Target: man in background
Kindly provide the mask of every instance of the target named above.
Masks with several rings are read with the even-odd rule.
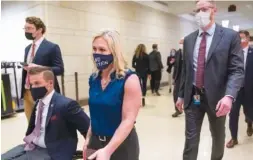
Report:
[[[54,86],[55,81],[55,77],[53,73],[50,68],[46,67],[33,67],[28,71],[30,80],[31,88],[30,87],[31,94],[35,102],[32,113],[27,130],[26,134],[23,140],[25,143],[17,146],[2,155],[1,158],[3,160],[71,160],[76,152],[77,144],[78,140],[77,135],[77,130],[82,134],[85,139],[89,126],[90,122],[89,117],[85,114],[83,110],[77,102],[63,96],[55,91]]]
[[[230,111],[232,104],[236,98],[239,91],[242,85],[244,77],[244,65],[239,33],[231,29],[223,27],[215,23],[215,14],[217,10],[214,0],[200,0],[196,2],[195,16],[199,29],[184,38],[184,46],[183,44],[184,57],[180,87],[179,98],[176,104],[180,112],[184,107],[186,123],[185,146],[183,156],[183,160],[196,160],[198,155],[198,151],[202,124],[205,114],[207,114],[212,138],[212,147],[211,160],[222,160],[224,154],[225,138],[225,126],[226,116]]]
[[[183,113],[177,109],[176,104],[178,98],[178,94],[180,86],[181,75],[183,60],[183,55],[182,48],[184,48],[180,45],[183,45],[184,40],[182,38],[179,42],[180,46],[180,48],[176,53],[175,58],[175,62],[173,75],[174,87],[173,92],[173,96],[175,107],[175,113],[171,115],[173,116],[171,117],[177,117],[181,114]]]
[[[159,51],[158,50],[158,46],[157,44],[153,44],[152,47],[153,51],[149,54],[149,63],[151,75],[151,83],[150,81],[152,93],[158,95],[156,96],[160,96],[159,90],[160,84],[162,73],[163,66],[161,58],[161,55]]]
[[[24,69],[22,75],[22,81],[21,96],[24,100],[24,106],[25,114],[27,118],[28,122],[29,122],[31,114],[33,109],[34,101],[32,98],[30,90],[29,74],[27,74],[28,71],[34,67],[43,66],[45,66],[50,67],[55,75],[55,91],[59,93],[60,93],[60,89],[56,76],[62,75],[64,71],[64,67],[62,58],[61,51],[58,45],[49,41],[44,38],[44,35],[46,31],[46,27],[45,25],[40,18],[36,17],[27,17],[25,21],[26,21],[24,29],[25,31],[25,35],[27,39],[32,41],[32,44],[28,45],[25,49],[24,62],[28,65],[24,65]]]
[[[241,106],[243,106],[244,113],[246,118],[247,128],[247,134],[248,136],[252,136],[253,132],[252,121],[249,117],[251,112],[253,112],[251,108],[253,107],[253,100],[252,102],[253,94],[253,48],[249,46],[250,35],[248,31],[244,30],[243,30],[238,33],[240,33],[241,41],[241,45],[243,49],[244,60],[245,76],[244,82],[238,93],[236,100],[233,104],[233,106],[230,113],[229,126],[232,139],[226,144],[227,148],[232,148],[236,145],[238,144],[238,124]]]

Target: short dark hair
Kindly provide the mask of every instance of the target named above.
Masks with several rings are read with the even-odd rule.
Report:
[[[249,38],[250,36],[250,35],[249,31],[245,30],[241,30],[240,29],[239,34],[245,34],[245,36]]]
[[[31,17],[27,17],[25,21],[27,22],[25,23],[33,24],[35,26],[37,30],[41,28],[42,29],[42,33],[43,35],[46,31],[46,27],[42,20],[38,17],[32,16]]]
[[[152,49],[157,49],[158,47],[158,45],[157,44],[153,44],[152,47]]]
[[[34,67],[28,71],[29,75],[36,75],[42,73],[43,73],[43,76],[44,80],[48,81],[49,80],[53,80],[54,82],[54,74],[50,68],[48,67]]]

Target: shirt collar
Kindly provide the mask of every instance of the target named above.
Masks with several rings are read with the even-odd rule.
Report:
[[[44,39],[43,35],[42,37],[35,42],[35,46],[37,47],[40,46],[40,45]]]
[[[246,53],[248,53],[249,47],[249,45],[242,50]]]
[[[43,104],[47,106],[49,105],[54,94],[55,90],[54,90],[50,92],[47,96],[42,99]]]
[[[216,25],[214,22],[211,27],[206,31],[208,35],[212,36],[213,35],[215,31]],[[204,29],[199,28],[199,32],[198,36],[201,36],[204,31],[202,30]]]

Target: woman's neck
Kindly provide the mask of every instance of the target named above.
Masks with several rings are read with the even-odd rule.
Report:
[[[113,64],[112,63],[109,67],[103,70],[101,75],[102,79],[107,79],[114,70]]]

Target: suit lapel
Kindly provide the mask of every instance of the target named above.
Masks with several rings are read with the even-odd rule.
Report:
[[[250,65],[248,64],[252,64],[253,62],[253,48],[249,47],[246,61],[246,70],[251,69],[247,67]]]
[[[189,42],[189,55],[191,62],[190,63],[193,70],[193,59],[195,44],[197,39],[198,33],[199,35],[199,30],[195,31],[194,33],[191,37],[190,41]]]
[[[25,50],[25,57],[24,62],[27,62],[27,58],[29,53],[30,47],[31,49],[31,43]]]
[[[48,112],[46,120],[46,126],[47,126],[52,115],[54,108],[55,103],[56,99],[55,101],[56,97],[56,93],[55,92],[51,100],[48,110]]]
[[[41,43],[38,49],[37,48],[37,53],[36,51],[35,56],[33,60],[33,63],[36,63],[40,56],[41,57],[43,54],[44,49],[43,49],[46,45],[47,40],[45,38]]]
[[[207,65],[213,53],[217,46],[220,42],[220,39],[221,41],[223,35],[223,31],[222,27],[216,24],[216,26],[214,34],[210,48],[208,54],[206,64]]]

